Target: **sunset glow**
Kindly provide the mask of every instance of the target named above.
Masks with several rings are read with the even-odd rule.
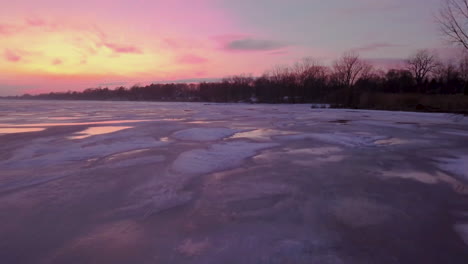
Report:
[[[258,75],[275,65],[291,63],[303,57],[310,56],[329,62],[346,50],[355,49],[367,58],[385,62],[404,58],[416,48],[425,47],[435,49],[443,46],[443,41],[438,39],[436,26],[427,22],[431,17],[431,11],[437,7],[437,1],[424,1],[420,0],[404,1],[337,0],[324,2],[299,0],[291,1],[221,1],[214,0],[174,1],[86,0],[73,2],[54,0],[33,1],[29,0],[3,1],[0,16],[0,95],[76,90],[94,87],[132,86],[132,84],[170,81],[215,79],[230,75],[244,73]],[[352,21],[352,29],[347,21]]]

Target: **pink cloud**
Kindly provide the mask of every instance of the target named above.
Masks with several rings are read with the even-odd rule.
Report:
[[[207,62],[208,60],[205,58],[196,55],[190,54],[186,54],[188,55],[184,55],[178,58],[177,61],[178,63],[189,64],[202,64]]]
[[[166,46],[172,49],[178,49],[182,47],[181,43],[175,39],[170,38],[166,38],[162,40],[165,45]]]
[[[30,26],[37,27],[42,27],[47,25],[47,24],[43,19],[35,17],[30,17],[32,18],[26,18],[26,24]]]
[[[17,32],[19,28],[13,25],[7,24],[0,24],[0,35],[2,35],[6,36],[11,35]]]
[[[5,50],[4,54],[4,58],[8,61],[13,62],[18,62],[22,59],[18,52],[14,52],[10,50]]]
[[[142,52],[138,47],[130,45],[125,45],[107,42],[106,42],[102,44],[104,45],[104,46],[112,50],[113,52],[118,53],[126,53],[141,54]]]

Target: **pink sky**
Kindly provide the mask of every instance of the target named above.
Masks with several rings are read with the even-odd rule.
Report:
[[[120,84],[130,86],[136,83],[145,83],[184,79],[215,78],[244,73],[258,75],[275,65],[291,63],[303,57],[312,56],[328,62],[346,50],[355,49],[364,56],[378,61],[401,59],[417,48],[434,48],[442,45],[429,19],[430,9],[412,10],[422,0],[390,1],[354,0],[352,5],[344,0],[318,1],[295,0],[291,1],[273,0],[244,1],[200,0],[183,1],[101,0],[64,1],[60,0],[0,0],[2,5],[0,12],[0,95],[76,90],[92,87]],[[404,27],[394,22],[396,17],[414,26]],[[369,21],[387,29],[388,33],[368,25]],[[418,31],[420,36],[402,37],[410,31]]]

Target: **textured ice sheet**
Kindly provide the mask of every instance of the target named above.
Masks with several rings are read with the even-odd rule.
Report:
[[[253,156],[260,150],[277,146],[277,144],[271,143],[252,143],[241,141],[232,142],[221,144],[216,144],[207,149],[197,149],[189,151],[183,153],[174,161],[173,168],[177,173],[199,174],[212,172],[229,169],[240,165],[243,160]]]

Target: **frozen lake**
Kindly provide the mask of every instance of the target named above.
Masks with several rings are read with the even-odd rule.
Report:
[[[454,115],[353,110],[311,109],[309,105],[268,105],[177,103],[27,101],[0,101],[0,263],[256,263],[316,263],[320,264],[363,263],[468,263],[468,118]]]

